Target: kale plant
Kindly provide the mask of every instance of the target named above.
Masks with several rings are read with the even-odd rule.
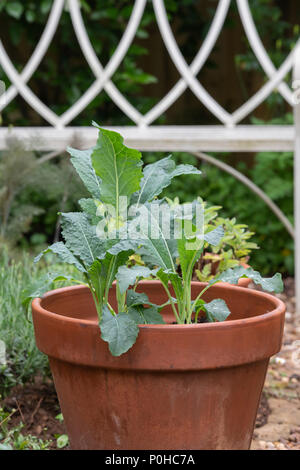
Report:
[[[194,267],[207,244],[217,246],[225,235],[221,225],[213,228],[205,224],[203,202],[198,199],[192,202],[172,207],[167,200],[158,197],[171,182],[173,178],[185,174],[202,174],[199,170],[191,165],[176,165],[170,156],[157,161],[142,168],[141,152],[124,146],[122,137],[118,133],[103,129],[93,123],[99,130],[96,146],[88,150],[69,149],[71,161],[92,197],[78,201],[83,212],[61,213],[61,219],[63,242],[57,242],[42,252],[35,261],[39,260],[46,253],[53,252],[65,263],[72,264],[82,273],[94,299],[97,310],[102,339],[108,342],[111,353],[116,356],[123,354],[136,342],[140,324],[164,324],[160,311],[167,305],[171,305],[177,324],[189,324],[196,321],[200,313],[206,315],[206,320],[212,322],[225,320],[231,312],[223,299],[215,299],[208,303],[204,301],[203,294],[212,285],[221,281],[236,284],[240,277],[248,277],[268,291],[282,291],[281,275],[277,274],[269,279],[263,279],[258,272],[240,266],[227,270],[209,282],[194,300],[191,293],[191,284]],[[153,305],[145,293],[137,293],[136,288],[139,281],[145,278],[159,279],[169,299],[164,305]],[[60,274],[48,275],[46,282],[29,295],[25,295],[25,303],[34,297],[40,296],[56,281],[68,280],[72,283],[83,283],[71,277]],[[109,292],[115,280],[116,284],[117,311],[109,304]],[[131,266],[129,261],[133,255],[139,256],[143,263]]]

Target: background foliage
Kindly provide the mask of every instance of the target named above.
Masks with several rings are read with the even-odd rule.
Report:
[[[65,155],[39,165],[38,161],[44,156],[28,151],[19,143],[11,143],[8,150],[0,154],[0,239],[12,247],[23,247],[39,250],[41,244],[51,242],[59,236],[58,211],[76,210],[76,201],[84,192]],[[203,172],[203,178],[184,177],[174,180],[171,197],[179,196],[182,201],[190,200],[199,195],[210,203],[224,206],[222,216],[237,217],[238,222],[248,224],[251,231],[257,232],[254,240],[262,249],[252,254],[253,266],[266,274],[278,271],[293,275],[293,243],[288,233],[263,202],[232,177],[209,165],[197,163]],[[39,68],[30,81],[30,86],[56,113],[63,113],[91,85],[93,77],[78,46],[68,12],[65,11],[52,44]],[[113,76],[113,82],[143,114],[170,88],[173,74],[165,52],[150,48],[158,33],[150,0],[136,37],[119,69]],[[52,5],[52,0],[33,1],[1,0],[0,5],[0,21],[1,37],[16,67],[21,70],[39,39]],[[275,153],[265,152],[254,155],[218,155],[247,175],[271,197],[293,222],[293,157],[291,153]],[[276,67],[280,65],[299,36],[299,25],[295,23],[295,2],[279,0],[251,0],[250,5],[262,40]],[[82,14],[94,48],[103,65],[107,63],[120,40],[133,8],[133,2],[128,0],[81,0]],[[168,15],[184,56],[191,63],[208,29],[218,1],[165,0]],[[240,34],[239,45],[233,44],[233,73],[238,85],[234,91],[236,95],[247,99],[266,79],[244,35]],[[103,125],[116,124],[128,124],[128,120],[103,91],[72,124],[88,126],[93,118]],[[292,122],[292,114],[277,91],[245,122],[286,124]],[[4,125],[44,125],[43,120],[18,97],[5,110],[2,117]],[[183,108],[178,101],[179,116],[184,123],[192,116],[199,123],[210,122],[211,116],[201,109],[187,90],[189,106]],[[221,37],[206,66],[209,74],[200,77],[209,88],[211,75],[221,72],[218,60],[227,47]],[[236,5],[233,0],[224,31],[231,32],[241,28]],[[177,161],[195,163],[193,156],[181,153],[173,153]],[[174,114],[170,111],[160,118],[159,123],[174,123]],[[216,92],[222,89],[225,106],[231,103],[225,99],[230,87],[221,87],[219,82]],[[146,154],[146,162],[165,156],[164,154]],[[9,86],[9,80],[0,68],[0,78]],[[148,62],[155,65],[156,61],[160,64],[151,72]],[[291,77],[285,78],[289,84]]]

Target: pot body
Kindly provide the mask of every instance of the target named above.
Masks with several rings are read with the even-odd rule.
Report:
[[[40,350],[48,355],[55,384],[72,449],[154,450],[189,449],[249,449],[258,406],[270,356],[280,351],[284,322],[285,305],[278,299],[270,295],[243,288],[217,284],[207,291],[205,299],[222,298],[226,301],[232,313],[225,322],[191,325],[174,325],[171,311],[167,307],[164,315],[167,325],[141,325],[137,342],[127,353],[119,357],[111,356],[107,344],[101,339],[93,300],[88,289],[81,286],[59,289],[46,294],[43,299],[35,299],[33,303],[33,319],[37,344]],[[153,303],[161,304],[166,300],[162,285],[156,281],[144,281],[139,285]],[[205,285],[193,281],[193,299]],[[110,294],[110,303],[115,304],[114,287]]]

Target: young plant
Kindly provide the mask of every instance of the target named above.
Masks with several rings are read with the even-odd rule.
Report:
[[[61,214],[62,235],[65,241],[53,244],[37,257],[36,262],[49,251],[57,254],[63,262],[73,264],[82,274],[95,302],[102,339],[108,342],[111,353],[116,356],[125,353],[135,343],[139,330],[138,324],[165,323],[160,312],[165,305],[170,304],[178,324],[191,323],[200,311],[205,311],[208,321],[225,320],[230,312],[223,299],[216,299],[206,304],[202,297],[209,285],[193,300],[191,294],[191,283],[194,267],[203,251],[204,244],[218,245],[224,234],[222,226],[205,229],[203,203],[196,201],[173,208],[164,200],[158,199],[159,194],[169,185],[174,177],[184,174],[201,174],[199,170],[190,165],[175,165],[170,156],[142,168],[141,152],[126,147],[121,136],[117,133],[100,128],[94,123],[99,130],[96,146],[88,150],[69,149],[73,165],[90,193],[92,198],[79,200],[82,212]],[[279,273],[269,280],[263,280],[259,274],[250,269],[242,271],[234,269],[225,272],[210,284],[226,279],[228,282],[237,283],[239,277],[246,276],[270,290],[282,290],[282,282]],[[168,301],[163,305],[153,305],[145,293],[136,293],[136,287],[140,279],[153,277],[160,280],[168,296]],[[65,280],[82,284],[80,280],[62,274],[49,276],[47,284],[24,298],[25,303],[49,289],[49,283]],[[117,311],[109,303],[109,290],[116,279]],[[139,257],[144,264],[130,266],[133,255]],[[179,259],[181,274],[177,271]],[[175,296],[173,297],[170,287],[172,285]]]
[[[222,218],[218,213],[222,206],[208,206],[207,202],[203,202],[199,196],[196,201],[203,204],[204,216],[204,221],[205,231],[209,231],[219,227],[223,227],[224,234],[217,245],[210,245],[206,241],[200,259],[196,262],[193,279],[197,278],[200,282],[208,282],[217,275],[229,268],[247,264],[251,251],[260,247],[255,243],[248,240],[255,234],[248,230],[248,226],[244,224],[238,224],[235,218]],[[166,198],[171,208],[180,207],[179,197],[177,197],[173,200]]]

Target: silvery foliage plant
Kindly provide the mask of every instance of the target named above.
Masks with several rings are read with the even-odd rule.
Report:
[[[248,277],[267,291],[281,292],[283,287],[281,275],[277,273],[271,278],[265,279],[256,271],[239,266],[233,269],[229,269],[210,281],[193,300],[191,293],[191,283],[194,268],[202,253],[204,244],[218,245],[224,234],[222,227],[203,227],[203,207],[200,199],[173,208],[163,199],[158,199],[161,192],[172,183],[172,179],[181,175],[195,174],[200,176],[201,172],[191,165],[176,165],[170,156],[143,167],[141,152],[124,146],[122,135],[103,129],[94,123],[99,132],[96,146],[87,150],[68,149],[72,163],[91,197],[79,201],[82,212],[61,213],[62,236],[64,240],[51,245],[36,258],[36,262],[46,253],[51,252],[57,255],[61,261],[75,266],[83,275],[95,302],[102,339],[107,342],[112,355],[118,356],[129,350],[137,339],[140,324],[163,324],[162,309],[169,304],[177,324],[189,324],[197,321],[199,315],[209,322],[224,321],[231,312],[223,299],[215,299],[207,303],[203,298],[203,293],[214,284],[221,281],[236,284],[241,277]],[[167,302],[162,305],[154,305],[144,293],[136,292],[138,281],[145,279],[159,279],[167,295]],[[23,295],[27,306],[32,298],[41,296],[57,282],[63,280],[72,283],[83,283],[69,276],[49,274],[32,293]],[[115,280],[116,288],[117,312],[109,302],[109,292]],[[132,265],[128,261],[133,254],[139,256],[144,263]]]

